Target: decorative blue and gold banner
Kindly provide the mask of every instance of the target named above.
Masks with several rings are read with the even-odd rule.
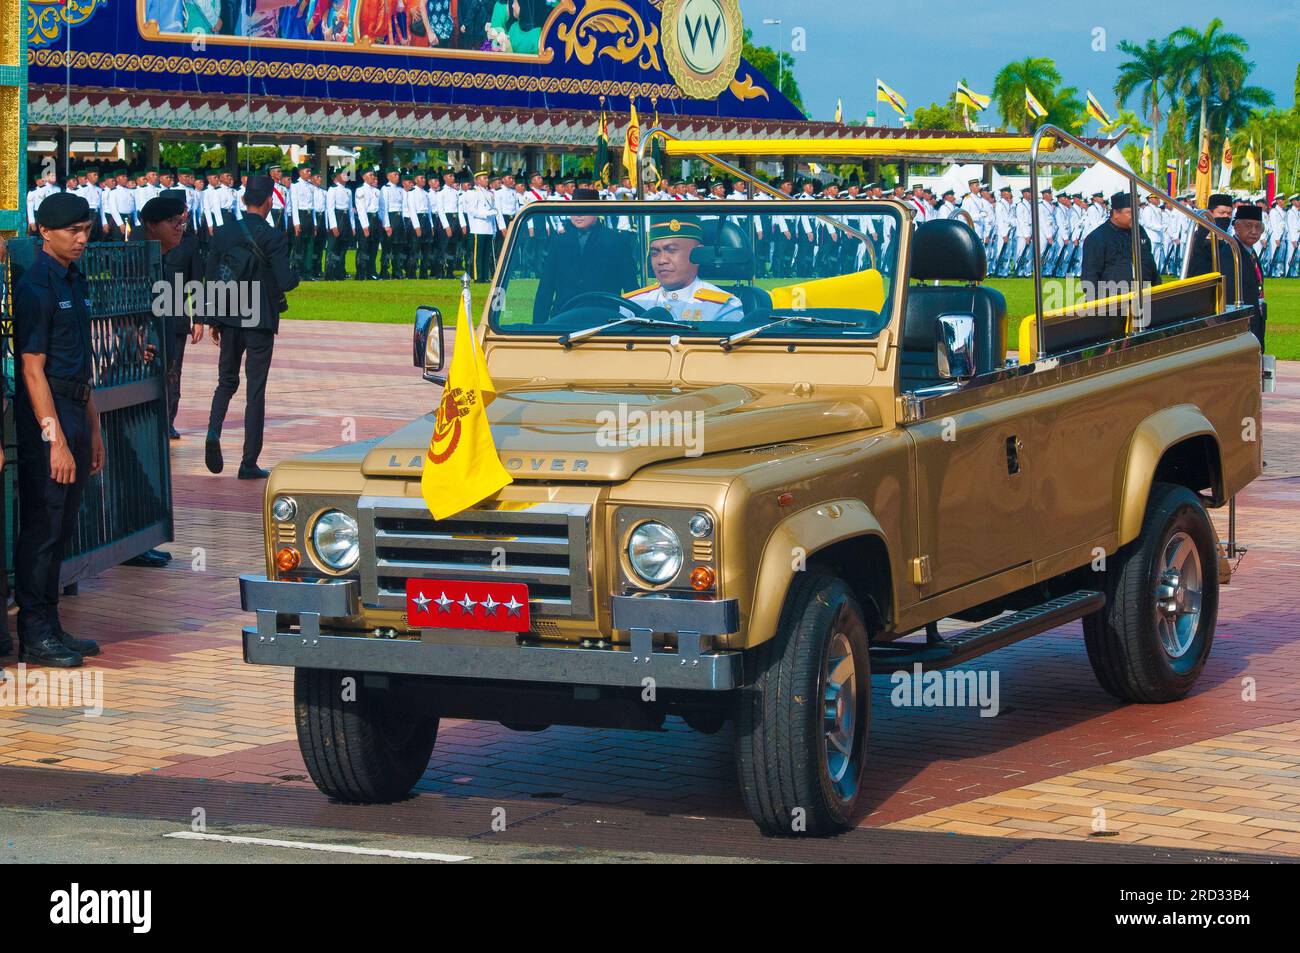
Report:
[[[741,57],[743,29],[737,0],[65,0],[26,0],[29,7],[30,83],[61,86],[68,78],[73,86],[122,90],[366,101],[395,104],[597,110],[602,94],[609,108],[625,112],[633,96],[643,104],[653,97],[663,113],[758,120],[801,120],[802,114]]]

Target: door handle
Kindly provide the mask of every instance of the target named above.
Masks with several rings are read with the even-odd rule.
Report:
[[[1006,439],[1006,452],[1007,470],[1010,475],[1015,475],[1020,472],[1019,451],[1023,449],[1023,441],[1013,434]]]

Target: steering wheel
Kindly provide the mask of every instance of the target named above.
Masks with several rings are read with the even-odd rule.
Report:
[[[647,309],[640,305],[630,300],[614,294],[600,291],[593,291],[580,294],[564,303],[562,307],[563,311],[573,310],[578,307],[598,305],[612,306],[619,310],[626,310],[633,316],[643,316]]]

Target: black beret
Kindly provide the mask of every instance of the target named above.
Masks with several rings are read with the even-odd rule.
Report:
[[[1110,203],[1112,211],[1116,211],[1129,208],[1131,207],[1131,196],[1130,192],[1122,191],[1111,194]]]
[[[1235,220],[1256,221],[1262,221],[1263,217],[1263,209],[1255,205],[1244,205],[1236,209]]]
[[[1221,193],[1217,193],[1210,196],[1207,205],[1207,209],[1213,209],[1219,207],[1231,207],[1233,203],[1233,196]]]
[[[999,189],[999,193],[1005,193],[1010,194],[1014,191],[1010,185],[1005,185]]]
[[[161,222],[185,213],[187,206],[184,198],[173,194],[173,190],[166,190],[145,203],[138,213],[142,222]]]
[[[49,229],[61,229],[90,220],[90,209],[87,201],[79,195],[66,192],[55,192],[46,197],[41,203],[36,211],[35,218],[38,225]]]

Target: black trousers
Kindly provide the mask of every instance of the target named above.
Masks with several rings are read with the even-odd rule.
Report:
[[[433,268],[433,251],[435,240],[435,234],[434,222],[431,216],[427,214],[419,215],[421,234],[416,243],[416,248],[408,265],[408,278],[427,278],[432,276]]]
[[[447,277],[446,264],[446,250],[449,239],[436,213],[432,219],[432,237],[430,247],[430,259],[428,277],[435,278]]]
[[[172,334],[172,344],[167,356],[166,382],[169,406],[169,423],[173,426],[175,421],[181,394],[181,379],[185,349],[189,338],[189,333]]]
[[[303,277],[314,275],[311,262],[315,229],[315,222],[314,213],[300,209],[297,213],[297,222],[301,230],[295,237],[295,245],[299,255],[299,272]]]
[[[19,457],[19,527],[15,550],[15,594],[19,610],[17,623],[20,642],[33,641],[56,633],[61,628],[58,617],[59,579],[65,551],[74,534],[91,460],[91,435],[87,406],[55,394],[54,402],[59,424],[75,463],[75,482],[61,485],[50,478],[50,444],[44,439],[30,403],[21,394],[14,407]]]
[[[471,234],[469,238],[471,243],[470,258],[471,277],[474,282],[481,283],[489,281],[492,277],[495,260],[495,251],[496,247],[494,235]]]
[[[346,276],[345,264],[347,251],[352,241],[352,230],[350,217],[344,216],[336,216],[338,235],[330,233],[329,242],[329,253],[325,271],[325,278],[333,280],[343,280]]]
[[[452,221],[452,235],[446,240],[445,251],[446,277],[454,277],[456,269],[463,265],[465,235],[458,221]]]
[[[795,242],[793,236],[787,238],[783,232],[778,231],[773,240],[773,248],[772,275],[779,278],[794,277],[793,262],[795,251]]]
[[[312,255],[312,274],[319,279],[324,276],[325,263],[333,234],[325,224],[324,214],[320,213],[315,222],[315,240]]]
[[[404,253],[407,236],[406,224],[400,215],[390,216],[391,235],[381,231],[381,258],[378,268],[379,277],[384,278],[390,277],[399,278],[403,275],[405,257]]]
[[[375,258],[381,227],[377,216],[360,213],[358,217],[358,229],[356,237],[357,249],[355,265],[356,280],[367,280],[375,278]],[[364,229],[369,229],[369,235],[366,235]]]
[[[266,330],[221,326],[217,387],[213,395],[208,428],[208,439],[219,439],[231,399],[238,390],[240,361],[244,361],[246,387],[245,431],[241,467],[255,467],[263,445],[266,385],[274,344],[274,333]]]

